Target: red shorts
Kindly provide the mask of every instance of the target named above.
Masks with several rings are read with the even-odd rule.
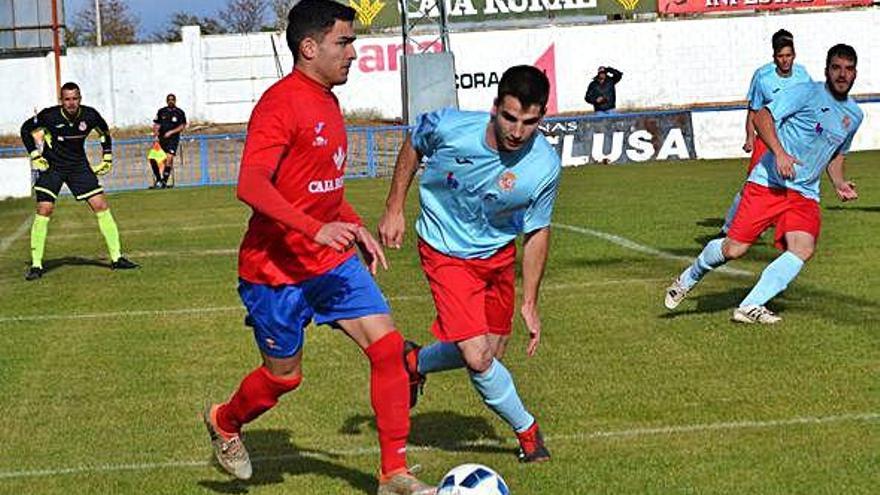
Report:
[[[423,269],[428,281],[437,312],[437,316],[431,329],[439,341],[455,342],[486,334],[510,335],[512,327],[515,293],[515,270],[516,246],[512,242],[487,259],[463,259],[446,255],[434,249],[423,241],[419,240],[419,252]]]
[[[747,177],[758,163],[759,163],[764,154],[765,154],[769,151],[765,143],[760,137],[756,137],[754,144],[752,153],[747,171]]]
[[[795,190],[769,188],[748,181],[743,189],[741,201],[728,233],[728,237],[742,243],[753,244],[770,225],[775,225],[775,246],[780,249],[786,249],[784,235],[789,232],[802,231],[810,234],[818,241],[821,225],[821,213],[818,202],[807,198]]]

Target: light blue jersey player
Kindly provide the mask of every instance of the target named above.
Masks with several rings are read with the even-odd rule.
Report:
[[[707,273],[730,260],[740,258],[769,226],[775,226],[775,246],[784,252],[764,269],[757,283],[734,311],[732,319],[737,322],[767,324],[777,323],[782,319],[764,306],[796,278],[805,263],[813,256],[821,228],[821,211],[819,207],[819,184],[822,173],[826,170],[840,201],[856,200],[858,196],[853,183],[846,180],[844,173],[844,158],[863,119],[863,113],[848,95],[856,78],[857,55],[853,46],[838,44],[829,49],[826,59],[825,81],[794,86],[758,112],[755,122],[759,137],[766,145],[766,150],[761,153],[743,191],[742,202],[725,238],[710,241],[697,258],[666,290],[665,306],[673,310]]]
[[[772,188],[784,188],[796,191],[806,198],[819,202],[819,186],[821,175],[834,157],[848,153],[855,135],[863,119],[863,112],[851,97],[840,100],[828,89],[826,82],[809,82],[794,87],[766,107],[772,115],[776,125],[776,132],[785,152],[797,159],[791,176],[783,176],[776,163],[776,156],[770,152],[764,153],[750,174],[748,181]]]
[[[750,173],[760,155],[767,149],[759,139],[756,143],[756,131],[754,125],[755,113],[778,97],[788,88],[803,83],[813,81],[804,67],[794,63],[796,57],[793,40],[793,36],[789,31],[782,29],[774,33],[771,41],[773,52],[773,61],[760,67],[754,72],[747,95],[748,101],[745,126],[746,136],[743,150],[748,153],[752,153],[747,172]],[[721,232],[726,234],[739,205],[742,191],[738,191],[727,211]]]
[[[486,143],[486,132],[491,116],[488,112],[463,112],[451,108],[421,115],[411,136],[413,147],[428,160],[420,182],[421,212],[416,223],[416,230],[421,240],[444,254],[465,259],[490,257],[521,234],[549,226],[561,169],[559,155],[539,132],[521,149],[502,155]]]
[[[399,248],[405,229],[403,210],[408,189],[422,160],[426,164],[420,180],[421,212],[416,223],[419,255],[438,313],[431,329],[438,341],[423,348],[410,344],[404,357],[410,376],[410,400],[414,406],[426,374],[466,367],[471,381],[486,405],[510,426],[520,443],[519,458],[521,462],[542,462],[551,458],[535,418],[525,407],[516,390],[512,376],[500,360],[510,336],[515,305],[516,253],[515,238],[523,233],[522,277],[523,297],[520,312],[530,336],[526,354],[534,355],[542,333],[537,300],[549,248],[551,216],[561,173],[560,158],[538,130],[548,100],[550,85],[545,73],[532,66],[513,66],[502,75],[492,113],[445,109],[422,115],[400,151],[379,232],[384,245]]]

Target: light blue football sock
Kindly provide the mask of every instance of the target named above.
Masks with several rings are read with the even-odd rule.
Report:
[[[689,289],[696,285],[708,272],[726,263],[722,250],[723,239],[718,238],[707,243],[700,255],[696,258],[692,265],[685,269],[679,277],[679,281]]]
[[[475,373],[469,369],[469,376],[477,391],[482,397],[485,404],[513,428],[515,432],[520,433],[528,429],[535,421],[534,417],[526,410],[516,390],[512,377],[509,372],[500,361],[494,358],[492,364],[484,373]]]
[[[751,305],[757,305],[762,306],[775,296],[784,290],[788,285],[798,274],[804,265],[804,261],[791,252],[786,251],[767,266],[762,273],[758,282],[740,304],[740,308]]]
[[[742,194],[739,190],[733,199],[733,200],[726,214],[724,222],[721,231],[726,234],[728,233],[734,217],[738,209],[741,200]]]
[[[418,354],[418,372],[424,375],[430,373],[465,367],[465,363],[458,347],[454,342],[435,342],[421,348]]]

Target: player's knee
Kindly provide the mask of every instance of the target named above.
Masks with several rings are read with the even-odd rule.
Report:
[[[54,211],[54,203],[48,202],[42,202],[37,205],[36,211],[36,215],[37,214],[41,216],[47,217],[51,216]]]
[[[302,381],[302,377],[301,370],[297,368],[285,374],[277,374],[268,368],[264,368],[267,376],[271,382],[273,391],[279,396],[294,390],[299,387]]]
[[[815,250],[814,246],[808,246],[804,245],[802,246],[790,246],[788,250],[804,262],[808,261],[814,254]]]
[[[741,243],[727,239],[722,246],[722,253],[727,260],[737,259],[743,256],[748,250],[750,246],[746,244]]]
[[[470,350],[470,352],[464,352],[463,357],[468,368],[473,371],[478,373],[482,373],[489,369],[494,359],[494,349],[487,345],[476,349]]]

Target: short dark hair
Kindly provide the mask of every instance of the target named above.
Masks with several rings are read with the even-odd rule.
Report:
[[[354,9],[346,5],[341,4],[333,0],[302,0],[291,8],[288,15],[288,24],[286,30],[286,40],[296,62],[299,57],[299,47],[301,42],[309,36],[321,42],[323,37],[333,26],[337,20],[348,22],[353,22],[356,13]]]
[[[63,91],[74,91],[72,90],[80,91],[80,88],[76,83],[72,82],[67,82],[61,86],[60,90]]]
[[[788,47],[794,48],[794,38],[792,34],[788,31],[784,29],[781,29],[772,35],[771,44],[773,49],[773,53],[776,54],[783,48]]]
[[[543,71],[531,65],[519,65],[508,68],[502,75],[498,88],[497,103],[501,103],[505,96],[512,96],[518,99],[521,105],[525,108],[538,104],[544,111],[549,97],[550,85],[549,79]]]
[[[166,97],[166,101],[169,98],[174,98],[176,101],[176,95],[172,93],[169,93]]]
[[[836,57],[843,58],[852,61],[854,65],[857,65],[857,56],[856,51],[852,46],[840,43],[833,46],[828,50],[826,60],[826,68],[830,66],[831,58]]]

